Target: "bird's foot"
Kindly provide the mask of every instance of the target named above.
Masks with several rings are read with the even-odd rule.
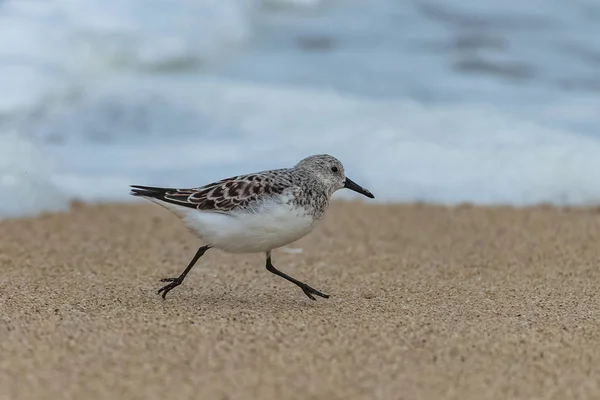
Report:
[[[317,299],[313,296],[313,294],[324,298],[329,298],[330,296],[319,291],[306,284],[304,284],[300,286],[303,291],[310,299],[315,300]]]
[[[162,296],[164,300],[165,298],[167,293],[171,290],[180,285],[183,281],[184,280],[179,277],[177,278],[164,278],[159,281],[164,282],[170,282],[170,283],[164,286],[160,289],[159,289],[157,293],[160,294],[162,291]]]

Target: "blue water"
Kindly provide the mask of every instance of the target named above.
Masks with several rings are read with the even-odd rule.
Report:
[[[17,216],[66,208],[70,199],[89,201],[129,201],[128,184],[195,186],[233,174],[291,165],[310,153],[329,152],[342,160],[350,177],[375,192],[378,201],[529,205],[542,202],[560,204],[599,204],[600,198],[600,84],[600,5],[593,1],[509,1],[291,0],[167,0],[53,0],[38,1],[4,0],[0,10],[0,216]]]

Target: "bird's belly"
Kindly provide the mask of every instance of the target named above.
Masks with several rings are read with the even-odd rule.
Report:
[[[252,253],[263,252],[280,247],[293,242],[308,234],[314,228],[314,219],[303,209],[296,209],[287,204],[275,204],[257,213],[244,213],[240,212],[229,215],[214,213],[197,212],[186,217],[186,225],[208,244],[216,248],[233,253]]]

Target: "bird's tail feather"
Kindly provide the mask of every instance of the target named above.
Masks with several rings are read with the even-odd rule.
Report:
[[[165,193],[175,189],[167,188],[154,187],[146,186],[134,185],[130,185],[131,189],[130,195],[135,196],[141,197],[158,198],[164,198]]]

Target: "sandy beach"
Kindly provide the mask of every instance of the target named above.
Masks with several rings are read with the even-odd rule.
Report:
[[[272,255],[277,268],[332,296],[311,302],[298,287],[264,270],[264,255],[228,255],[216,250],[207,252],[182,285],[169,293],[165,301],[156,293],[164,277],[178,276],[200,244],[168,211],[154,205],[77,205],[71,212],[0,222],[0,399],[425,399],[571,399],[600,397],[600,210],[541,207],[523,209],[463,206],[450,208],[424,205],[369,205],[337,202],[314,233]]]

